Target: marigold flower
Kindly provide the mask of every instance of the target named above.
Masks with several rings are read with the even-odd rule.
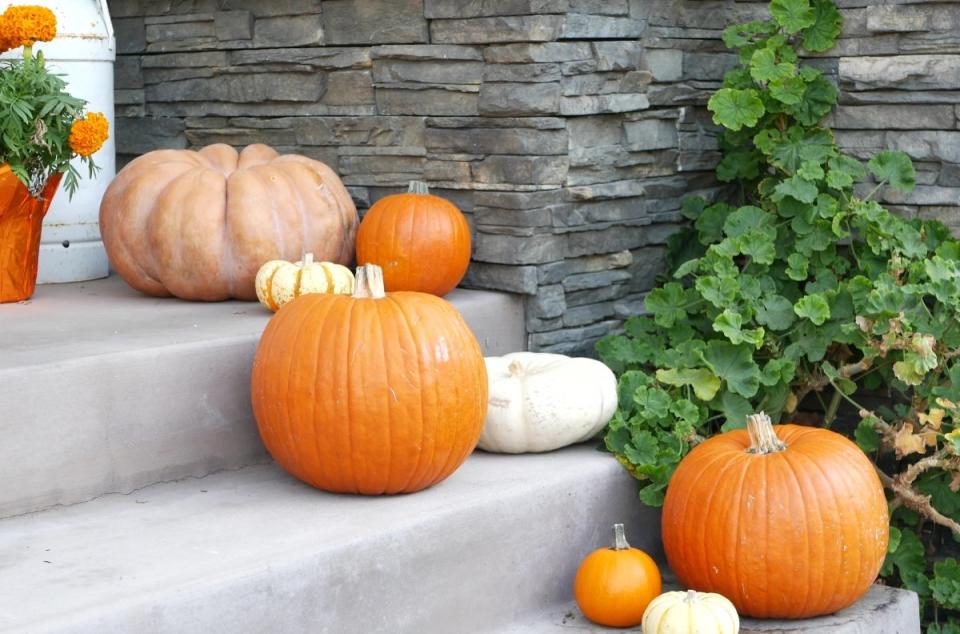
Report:
[[[37,41],[52,41],[56,35],[56,17],[50,9],[45,7],[32,5],[9,6],[0,18],[0,49],[5,50],[22,46],[31,46]]]
[[[85,157],[90,156],[100,149],[109,136],[109,124],[103,113],[91,112],[83,119],[75,120],[72,125],[68,141],[71,148],[77,155]]]

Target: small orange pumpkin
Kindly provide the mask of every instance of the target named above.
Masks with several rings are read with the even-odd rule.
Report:
[[[596,550],[586,557],[579,567],[574,583],[574,595],[579,608],[587,618],[598,624],[614,627],[630,627],[641,623],[645,611],[650,602],[661,593],[662,583],[658,567],[651,557],[639,549],[630,547],[625,537],[623,524],[613,524],[614,540],[611,547]]]
[[[456,206],[443,198],[430,194],[426,183],[411,182],[407,193],[390,195],[376,202],[365,215],[358,230],[356,244],[358,265],[373,263],[382,267],[385,286],[388,291],[417,291],[443,296],[455,287],[462,279],[468,267],[471,253],[471,240],[469,226],[464,216]]]
[[[270,319],[257,349],[252,372],[252,403],[261,438],[274,459],[291,474],[318,488],[336,492],[378,494],[418,491],[444,479],[460,466],[477,444],[487,407],[487,375],[480,346],[457,310],[450,303],[428,294],[408,292],[384,293],[379,267],[369,264],[357,270],[354,294],[305,294],[291,301]]]
[[[889,516],[884,491],[874,468],[862,451],[845,437],[825,429],[790,425],[773,426],[765,413],[748,416],[746,430],[736,430],[713,437],[693,449],[679,465],[670,482],[662,512],[662,537],[669,565],[684,585],[702,592],[720,593],[731,600],[740,614],[760,618],[806,618],[831,613],[851,605],[866,593],[882,565],[887,549]]]

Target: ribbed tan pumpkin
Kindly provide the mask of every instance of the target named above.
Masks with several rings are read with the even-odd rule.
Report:
[[[443,480],[462,464],[477,444],[487,404],[487,377],[479,343],[453,305],[437,297],[419,292],[384,293],[382,273],[375,264],[358,268],[354,295],[308,293],[279,310],[267,325],[256,352],[251,379],[253,409],[262,440],[275,460],[293,475],[314,486],[329,491],[375,495],[417,491]]]
[[[312,253],[307,253],[300,262],[290,262],[282,260],[271,260],[260,267],[255,280],[257,297],[264,306],[275,312],[282,306],[301,295],[313,293],[351,294],[354,288],[354,276],[350,269],[342,265],[328,262],[314,262]]]
[[[281,155],[266,145],[252,144],[239,153],[228,145],[216,144],[199,150],[158,150],[138,157],[120,171],[105,193],[100,209],[100,227],[111,264],[129,285],[145,294],[211,301],[233,298],[256,300],[254,280],[259,267],[268,260],[294,260],[309,251],[319,260],[347,264],[352,260],[358,219],[354,203],[337,175],[322,162],[296,155]]]
[[[662,512],[662,538],[669,565],[686,588],[718,593],[730,599],[740,614],[760,618],[806,618],[834,612],[853,604],[868,591],[882,564],[887,550],[889,514],[883,488],[870,460],[848,439],[830,430],[792,425],[773,426],[768,417],[762,413],[747,417],[747,430],[736,430],[713,437],[697,446],[683,459],[671,479]]]

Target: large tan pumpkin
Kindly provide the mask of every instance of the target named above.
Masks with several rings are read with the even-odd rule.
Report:
[[[239,153],[229,145],[217,144],[198,150],[157,150],[138,157],[121,170],[106,191],[100,207],[100,226],[107,252],[114,269],[135,289],[154,296],[175,296],[192,300],[256,299],[254,279],[260,266],[270,260],[298,260],[306,252],[312,252],[317,260],[349,264],[353,258],[358,217],[355,206],[338,176],[325,164],[299,155],[280,155],[266,145],[252,144]]]

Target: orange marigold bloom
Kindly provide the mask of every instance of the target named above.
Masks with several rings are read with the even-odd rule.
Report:
[[[87,114],[86,118],[75,120],[72,125],[68,141],[71,148],[77,154],[84,157],[88,157],[100,149],[109,136],[109,124],[103,113],[92,112]]]
[[[56,17],[50,9],[45,7],[32,5],[20,5],[7,8],[0,22],[0,45],[7,46],[7,50],[21,46],[31,46],[37,41],[52,41],[56,35]]]

